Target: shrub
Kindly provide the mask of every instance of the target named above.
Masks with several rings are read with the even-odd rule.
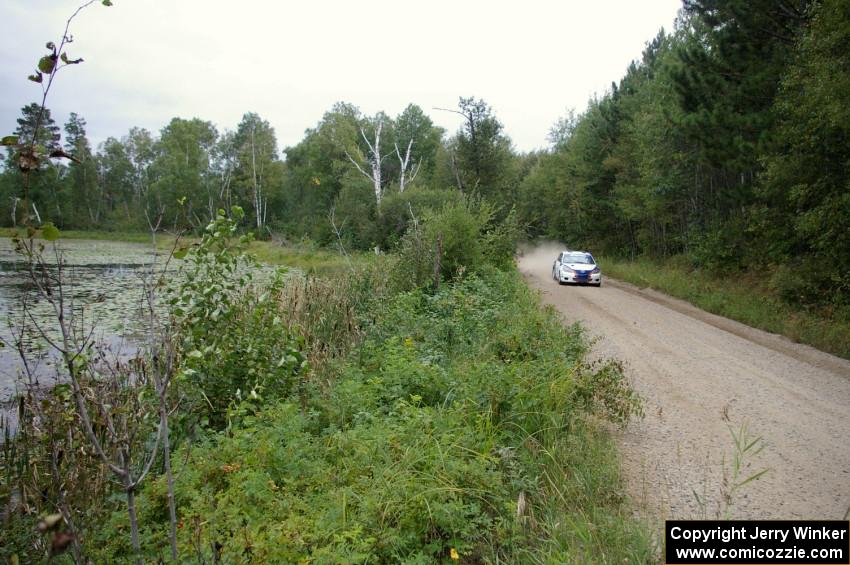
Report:
[[[180,374],[189,385],[195,407],[187,413],[193,416],[206,414],[200,423],[219,428],[226,424],[228,408],[244,399],[283,398],[291,393],[298,374],[304,369],[305,361],[301,352],[303,341],[284,324],[279,310],[284,291],[283,271],[272,273],[270,279],[255,285],[251,267],[256,267],[244,251],[250,237],[236,237],[237,225],[242,216],[242,210],[235,206],[232,219],[227,218],[222,210],[207,227],[200,243],[178,256],[186,258],[187,262],[177,285],[172,290],[169,302],[176,317],[183,361]]]
[[[434,281],[439,248],[439,272],[441,279],[452,280],[466,273],[481,272],[494,267],[505,268],[512,263],[519,231],[516,216],[513,209],[502,222],[495,222],[495,208],[483,201],[468,198],[446,203],[441,209],[425,214],[421,224],[415,223],[409,227],[401,241],[398,252],[399,260],[398,271],[394,273],[402,288],[414,288]]]
[[[429,214],[442,209],[447,202],[459,203],[462,199],[461,193],[456,190],[438,190],[414,186],[401,193],[393,191],[383,197],[381,205],[381,213],[378,219],[381,241],[381,245],[387,249],[395,247],[414,222],[414,217],[421,221]]]

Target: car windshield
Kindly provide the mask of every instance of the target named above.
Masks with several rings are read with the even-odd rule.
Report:
[[[565,253],[563,263],[579,264],[596,264],[593,258],[590,254],[584,253],[571,253],[566,255]]]

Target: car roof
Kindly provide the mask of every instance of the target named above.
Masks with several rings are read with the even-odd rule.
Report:
[[[589,256],[593,258],[592,254],[590,252],[577,250],[566,250],[561,253],[564,254],[568,254],[573,256],[580,255],[584,255]]]

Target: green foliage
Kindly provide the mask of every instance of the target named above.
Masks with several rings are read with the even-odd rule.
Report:
[[[761,233],[768,246],[779,232],[787,245],[784,250],[788,261],[798,263],[802,260],[816,269],[819,275],[809,282],[817,289],[807,296],[794,293],[796,300],[803,298],[806,302],[850,304],[850,193],[850,125],[850,108],[841,96],[850,85],[847,75],[850,65],[847,48],[850,43],[850,10],[845,2],[824,2],[817,8],[809,31],[801,42],[798,54],[784,79],[776,106],[780,119],[774,149],[764,158],[767,170],[764,178],[762,196],[774,212],[766,216]]]
[[[485,278],[469,277],[434,294],[419,291],[398,295],[377,311],[365,340],[337,367],[326,391],[315,390],[304,406],[287,399],[243,416],[228,432],[212,435],[175,458],[181,559],[192,560],[337,563],[448,562],[453,554],[473,562],[544,560],[555,555],[567,561],[596,554],[601,549],[614,560],[652,561],[650,545],[639,529],[625,519],[611,453],[583,421],[583,415],[607,405],[614,421],[624,421],[639,405],[614,365],[598,371],[581,364],[585,346],[577,329],[566,330],[554,312],[542,310],[517,273],[491,274]],[[146,554],[151,559],[165,550],[166,512],[165,484],[161,479],[139,494],[140,519],[145,525]],[[116,561],[127,557],[128,549],[110,535],[126,518],[117,513],[97,539],[95,561]]]
[[[439,260],[441,279],[450,280],[461,277],[465,273],[481,272],[494,268],[505,268],[512,264],[516,242],[519,236],[516,216],[513,211],[501,222],[497,221],[495,207],[482,199],[467,198],[450,201],[439,209],[427,211],[419,223],[410,226],[399,246],[398,268],[393,274],[403,288],[407,285],[417,286],[433,282],[435,266]]]
[[[508,176],[508,162],[510,158],[510,141],[502,132],[503,127],[485,101],[460,97],[458,104],[459,112],[464,118],[463,126],[454,139],[454,148],[457,159],[457,166],[460,189],[465,192],[495,197],[500,195]]]
[[[213,179],[210,174],[210,163],[217,138],[217,132],[213,124],[196,118],[189,120],[175,118],[161,131],[156,159],[151,163],[152,175],[156,179],[151,185],[144,205],[150,218],[154,219],[162,215],[169,225],[175,228],[190,228],[204,225],[202,218],[213,220],[205,209],[208,204],[207,195],[219,187],[213,187]],[[183,206],[175,206],[180,199],[185,199]]]
[[[204,414],[206,423],[215,428],[223,427],[231,416],[249,408],[243,402],[253,403],[288,396],[294,389],[298,375],[304,368],[306,363],[300,351],[303,344],[282,321],[279,309],[284,289],[283,271],[278,271],[257,287],[252,283],[254,275],[250,268],[257,265],[244,253],[250,237],[236,235],[237,225],[243,214],[241,209],[234,207],[231,220],[220,210],[215,220],[208,225],[200,242],[188,249],[180,250],[174,254],[178,259],[186,257],[182,280],[170,292],[169,303],[177,320],[184,362],[180,372],[192,389],[196,415]],[[237,412],[229,413],[228,408],[234,408]]]
[[[381,244],[378,236],[377,209],[372,186],[367,179],[355,171],[347,171],[341,179],[341,189],[334,202],[333,217],[324,220],[333,228],[340,232],[333,234],[337,244],[341,242],[349,249],[365,250]]]
[[[379,242],[384,248],[391,249],[398,243],[416,219],[421,222],[427,214],[440,209],[449,203],[459,203],[462,199],[462,194],[455,190],[439,190],[419,185],[407,188],[404,193],[392,192],[384,197],[381,204],[381,214],[376,219],[379,236]]]

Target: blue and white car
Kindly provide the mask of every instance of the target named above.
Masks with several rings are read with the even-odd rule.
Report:
[[[561,284],[567,283],[582,284],[589,284],[597,286],[601,286],[602,282],[602,277],[600,269],[592,255],[584,251],[565,250],[560,253],[553,264],[552,273],[553,278]]]

